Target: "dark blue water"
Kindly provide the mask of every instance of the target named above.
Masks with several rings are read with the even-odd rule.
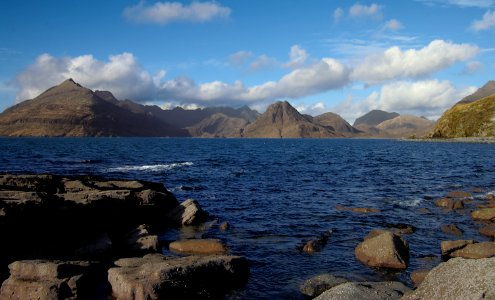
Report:
[[[485,191],[474,195],[479,196],[495,190],[495,144],[431,143],[384,140],[334,139],[323,140],[293,139],[191,139],[101,138],[75,139],[40,138],[36,139],[0,139],[0,172],[73,174],[93,174],[116,178],[148,180],[162,183],[174,193],[178,199],[195,198],[218,221],[200,233],[205,237],[220,238],[228,244],[232,253],[247,257],[251,263],[251,277],[244,290],[234,293],[233,298],[300,298],[296,288],[305,278],[327,272],[357,280],[369,279],[374,280],[394,279],[409,283],[409,274],[412,270],[437,264],[438,260],[429,261],[421,258],[426,255],[439,255],[439,239],[456,239],[442,233],[439,228],[442,224],[457,223],[464,231],[464,238],[485,239],[477,234],[478,225],[472,222],[467,211],[456,213],[446,213],[434,207],[433,199],[453,190],[471,190],[477,186]],[[371,229],[398,222],[411,224],[419,228],[415,233],[406,236],[411,248],[411,264],[407,271],[393,273],[370,269],[359,263],[354,256],[354,248]],[[323,251],[312,255],[301,253],[298,248],[304,240],[313,238],[329,229],[335,231]],[[359,214],[336,210],[336,204],[357,207],[372,207],[382,210],[377,214]],[[232,229],[222,234],[216,226],[226,220],[232,225]],[[417,209],[426,207],[432,211],[428,214],[420,213]]]

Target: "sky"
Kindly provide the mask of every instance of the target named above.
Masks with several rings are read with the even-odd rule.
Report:
[[[280,0],[154,1],[150,0],[94,1],[59,0],[45,1],[0,1],[0,111],[24,100],[34,98],[48,88],[70,78],[93,90],[109,90],[118,98],[169,108],[177,106],[192,108],[211,106],[248,106],[263,112],[270,103],[286,99],[302,113],[316,115],[330,111],[337,113],[350,122],[374,108],[437,119],[446,109],[490,80],[495,79],[495,0],[406,0],[396,1]]]

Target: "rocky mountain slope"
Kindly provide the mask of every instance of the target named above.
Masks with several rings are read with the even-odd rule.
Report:
[[[399,114],[395,112],[388,112],[380,110],[373,110],[356,119],[353,125],[356,128],[361,125],[370,126],[375,126],[387,120],[389,120],[399,116]]]
[[[6,110],[0,114],[0,136],[140,136],[188,136],[188,132],[177,128],[151,115],[141,113],[137,113],[119,106],[117,101],[110,92],[94,92],[75,83],[71,78],[58,85],[49,89],[34,99],[22,102]]]
[[[495,81],[491,80],[484,85],[484,86],[480,88],[474,93],[465,97],[460,101],[456,104],[462,104],[471,103],[480,99],[484,98],[493,94],[495,94]]]
[[[342,135],[336,133],[334,129],[329,127],[325,127],[315,123],[302,115],[286,101],[282,102],[279,101],[269,106],[266,111],[253,123],[249,125],[244,129],[243,136],[253,138],[319,138],[338,137]]]
[[[333,128],[337,132],[349,137],[357,135],[362,132],[358,130],[351,125],[339,115],[331,112],[329,112],[316,116],[311,120],[317,124],[324,126]]]
[[[471,137],[495,137],[495,94],[471,102],[459,102],[450,109],[446,111],[438,121],[435,127],[431,132],[430,137],[437,138],[448,138]]]
[[[435,122],[425,118],[409,115],[401,115],[391,119],[382,122],[376,126],[380,133],[378,134],[387,137],[398,137],[396,138],[405,137],[423,137],[427,135],[432,129],[435,125]]]
[[[241,137],[244,129],[249,123],[248,121],[242,118],[230,117],[222,113],[216,113],[204,119],[197,124],[186,128],[189,132],[191,136],[196,137]]]

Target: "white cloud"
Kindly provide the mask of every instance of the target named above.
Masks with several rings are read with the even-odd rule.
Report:
[[[342,8],[338,7],[334,12],[333,15],[334,22],[336,23],[340,22],[340,21],[344,16],[344,10]]]
[[[289,55],[289,62],[285,65],[291,68],[294,68],[302,66],[304,64],[308,57],[306,50],[302,48],[298,45],[293,45],[290,50]]]
[[[415,0],[417,1],[425,3],[425,4],[430,6],[435,5],[452,5],[462,7],[468,7],[487,8],[495,6],[495,0]]]
[[[473,30],[477,32],[490,29],[495,29],[495,11],[488,11],[482,16],[484,17],[480,20],[476,20],[472,23],[470,28]]]
[[[461,74],[466,75],[471,75],[483,69],[483,66],[481,62],[477,61],[472,61],[467,63],[461,73]]]
[[[369,17],[373,18],[380,19],[383,17],[382,9],[383,7],[374,3],[368,6],[359,4],[355,4],[349,8],[349,15],[354,18],[365,17]]]
[[[125,8],[123,14],[126,19],[133,22],[142,23],[152,23],[165,24],[178,21],[195,22],[205,22],[217,18],[228,18],[231,12],[230,8],[221,5],[215,2],[193,2],[189,5],[184,5],[178,2],[157,2],[152,5],[147,5],[145,1],[140,1],[138,4]]]
[[[247,60],[253,56],[253,53],[249,51],[239,51],[235,53],[234,53],[229,56],[229,60],[230,64],[236,66],[243,65]]]
[[[434,40],[427,46],[419,50],[411,49],[403,51],[398,47],[391,47],[381,54],[371,55],[365,58],[363,62],[356,66],[352,74],[352,79],[364,81],[369,84],[375,84],[395,79],[404,78],[417,78],[429,75],[435,72],[446,68],[457,62],[469,59],[476,55],[480,50],[477,46],[469,44],[455,44],[451,42],[446,42],[442,40]]]
[[[309,105],[301,104],[296,106],[295,108],[302,114],[307,114],[312,116],[316,116],[325,113],[329,111],[326,106],[324,102],[316,102],[318,103],[313,103]]]
[[[17,102],[35,97],[48,88],[60,83],[68,78],[72,78],[77,82],[85,86],[94,90],[109,90],[118,98],[131,98],[135,100],[143,100],[148,99],[154,96],[155,88],[154,81],[160,80],[165,74],[165,72],[160,72],[154,77],[141,68],[133,54],[127,53],[123,53],[118,55],[110,56],[108,61],[100,61],[96,59],[91,55],[86,55],[70,58],[72,57],[55,58],[48,54],[43,54],[38,57],[35,62],[17,75],[14,81],[19,88],[16,98]]]
[[[281,64],[275,59],[264,54],[259,56],[253,61],[252,61],[249,67],[249,71],[258,71],[264,69],[272,68],[277,66]]]
[[[430,80],[425,81],[411,82],[396,82],[382,86],[379,92],[375,92],[369,95],[365,102],[367,106],[372,109],[379,109],[387,111],[395,111],[404,114],[422,115],[432,119],[438,118],[442,113],[464,97],[476,91],[476,87],[457,88],[448,81]]]
[[[384,25],[384,29],[394,31],[396,31],[402,28],[404,26],[399,21],[395,19],[391,19]]]

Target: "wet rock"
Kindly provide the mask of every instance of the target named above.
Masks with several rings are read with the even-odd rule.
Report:
[[[25,261],[17,261],[9,265],[10,273],[10,277],[3,282],[0,292],[0,299],[51,299],[55,300],[62,299],[80,299],[89,298],[92,291],[96,290],[94,271],[94,267],[89,262],[79,261],[72,261],[68,262],[58,261],[34,260],[27,260]]]
[[[460,257],[470,259],[474,259],[487,258],[495,256],[495,242],[481,242],[479,243],[469,244],[462,248],[451,253],[450,253],[449,257]]]
[[[371,267],[375,267],[397,269],[403,269],[407,268],[409,257],[409,247],[406,241],[398,235],[387,231],[384,232],[375,236],[366,239],[356,247],[355,252],[356,258],[363,263]]]
[[[475,220],[485,220],[483,221],[495,220],[495,208],[482,208],[471,213],[471,217]]]
[[[412,225],[403,223],[389,223],[384,226],[395,233],[400,234],[411,234],[415,232],[417,228]]]
[[[379,213],[380,211],[380,210],[376,208],[362,207],[348,207],[340,205],[336,205],[336,209],[340,211],[349,211],[357,213]]]
[[[244,258],[236,256],[192,256],[175,259],[169,259],[160,255],[150,255],[140,258],[122,259],[116,262],[117,267],[108,270],[108,280],[111,284],[113,296],[118,299],[181,299],[202,297],[207,298],[217,298],[224,292],[244,284],[249,274],[249,267],[247,262]]]
[[[405,296],[403,299],[409,300],[424,299],[495,299],[495,271],[495,258],[473,259],[453,258],[446,262],[441,264],[430,271],[428,275],[418,288],[412,293]]]
[[[436,200],[435,203],[436,206],[444,208],[448,210],[455,210],[464,208],[464,205],[463,200],[457,200],[450,198],[443,198]]]
[[[414,286],[417,287],[422,283],[430,271],[431,270],[415,270],[417,271],[413,271],[410,276]]]
[[[463,248],[468,245],[476,242],[473,240],[455,240],[453,241],[441,241],[441,252],[442,256],[448,256],[453,252]]]
[[[485,199],[488,201],[495,201],[495,195],[493,194],[486,194]]]
[[[182,225],[197,225],[205,221],[206,221],[208,215],[200,206],[198,202],[192,199],[188,199],[175,208],[170,212],[168,216],[171,222]]]
[[[417,210],[418,212],[424,214],[428,214],[432,212],[427,208],[423,208],[425,207],[421,208],[418,208]]]
[[[322,234],[317,238],[309,241],[305,243],[302,249],[303,252],[309,253],[313,253],[321,251],[326,244],[327,244],[328,240],[332,233],[332,232],[333,231],[329,230]]]
[[[323,293],[315,299],[320,300],[328,300],[332,299],[347,300],[367,300],[400,299],[405,293],[412,291],[403,284],[399,282],[348,282],[339,285],[328,290]]]
[[[485,226],[484,226],[479,229],[480,234],[493,238],[495,238],[495,224],[490,224]]]
[[[169,250],[177,253],[188,254],[207,255],[220,254],[224,254],[228,252],[227,248],[220,240],[216,239],[192,239],[188,240],[175,241],[169,244]]]
[[[327,290],[343,283],[348,282],[349,281],[343,278],[336,277],[330,274],[321,274],[306,280],[300,287],[299,290],[306,296],[313,298],[318,296],[322,293]]]
[[[225,231],[229,230],[230,226],[231,225],[227,222],[224,222],[220,224],[219,227],[220,231]]]
[[[442,232],[446,233],[447,234],[459,236],[462,236],[463,232],[462,231],[457,225],[453,224],[449,224],[445,225],[442,225],[441,228]]]
[[[455,198],[459,199],[472,198],[472,194],[468,192],[462,191],[452,191],[447,194],[448,199],[449,198]]]
[[[125,238],[124,243],[124,247],[132,252],[149,252],[158,251],[159,247],[159,240],[157,235],[150,235],[149,228],[146,224],[142,224],[133,230],[129,232]]]

